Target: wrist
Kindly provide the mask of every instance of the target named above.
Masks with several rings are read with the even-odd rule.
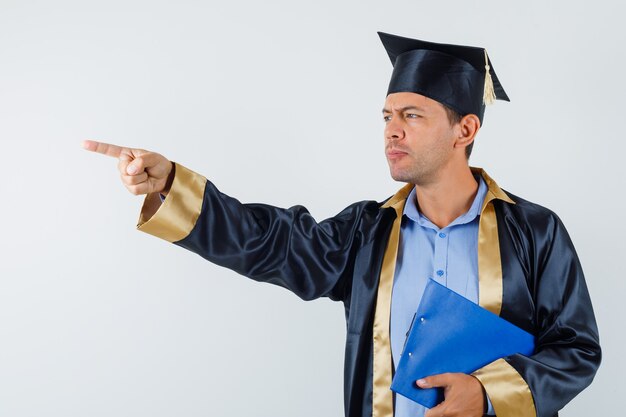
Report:
[[[171,165],[171,169],[166,180],[166,182],[162,191],[160,192],[164,197],[167,196],[171,188],[175,175],[175,166],[174,162],[170,161]]]

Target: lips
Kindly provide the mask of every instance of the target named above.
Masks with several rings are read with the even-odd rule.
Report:
[[[397,159],[402,157],[408,154],[409,153],[396,149],[392,149],[385,152],[388,159]]]

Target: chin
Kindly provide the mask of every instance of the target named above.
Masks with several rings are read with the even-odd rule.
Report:
[[[412,182],[411,177],[411,176],[406,173],[402,172],[395,172],[392,170],[390,170],[390,175],[393,180],[400,182]]]

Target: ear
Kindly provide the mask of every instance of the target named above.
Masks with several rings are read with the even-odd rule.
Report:
[[[472,143],[477,133],[480,128],[480,121],[478,117],[474,114],[467,114],[459,121],[457,131],[457,136],[454,147],[460,147],[464,148]]]

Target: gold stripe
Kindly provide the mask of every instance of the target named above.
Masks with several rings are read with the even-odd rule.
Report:
[[[493,198],[500,199],[512,204],[516,204],[498,185],[482,168],[476,167],[470,167],[471,173],[478,173],[482,176],[486,183],[489,191],[493,196]]]
[[[170,190],[165,201],[161,203],[158,193],[151,193],[146,196],[141,212],[137,229],[168,241],[175,242],[187,237],[195,225],[201,211],[206,183],[206,178],[179,164],[175,163],[175,176]]]
[[[503,284],[502,265],[497,220],[493,200],[499,199],[515,205],[515,203],[487,174],[483,169],[471,167],[472,171],[480,173],[488,186],[488,191],[483,202],[479,224],[478,248],[479,292],[479,305],[499,316],[501,312],[503,295]],[[536,413],[532,394],[527,384],[517,371],[503,359],[498,359],[473,373],[482,383],[491,401],[496,415],[503,417],[535,417]]]
[[[405,201],[408,196],[414,187],[414,184],[407,184],[404,186],[381,207],[383,208],[394,207],[398,202]],[[404,206],[404,202],[402,202],[402,207]],[[402,208],[399,212],[402,213]]]
[[[498,233],[496,215],[493,203],[489,203],[482,211],[479,222],[478,245],[479,296],[479,305],[497,315],[500,315],[502,304],[503,291],[502,274],[502,269]]]
[[[396,212],[396,218],[393,223],[385,251],[379,281],[373,329],[373,378],[372,417],[393,417],[393,394],[390,388],[392,377],[392,361],[389,328],[390,322],[390,316],[391,296],[395,271],[403,209],[407,197],[414,185],[408,183],[381,207],[386,208],[393,207]]]
[[[500,199],[515,204],[515,203],[482,168],[471,167],[472,173],[479,173],[486,182],[488,189],[483,202],[479,221],[478,244],[478,265],[479,287],[479,305],[495,314],[499,315],[501,311],[503,294],[502,271],[500,248],[497,221],[493,200]]]
[[[503,359],[499,359],[478,370],[472,374],[481,382],[487,393],[497,416],[504,417],[536,417],[536,410],[532,394],[528,386],[522,377],[510,364]]]

